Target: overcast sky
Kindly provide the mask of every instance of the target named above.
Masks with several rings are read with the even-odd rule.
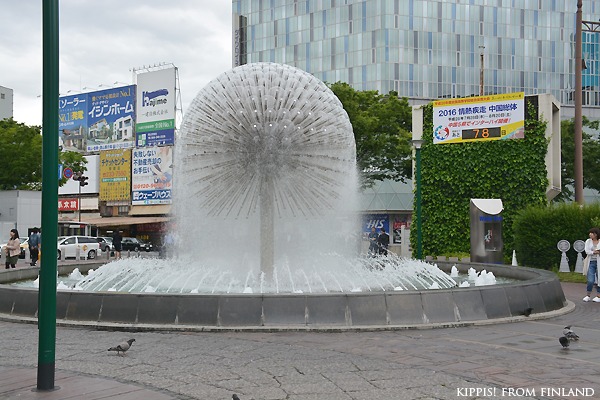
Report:
[[[60,75],[59,91],[61,95],[74,94],[80,91],[92,91],[133,82],[131,69],[165,62],[174,64],[179,70],[183,112],[201,88],[221,73],[231,69],[231,19],[232,2],[228,0],[145,0],[141,1],[103,0],[59,0],[59,43]],[[14,120],[29,125],[42,125],[42,79],[42,0],[0,0],[0,85],[14,90]]]

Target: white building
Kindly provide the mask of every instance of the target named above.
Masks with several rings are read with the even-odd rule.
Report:
[[[13,90],[2,86],[0,86],[0,120],[14,117],[13,116]]]

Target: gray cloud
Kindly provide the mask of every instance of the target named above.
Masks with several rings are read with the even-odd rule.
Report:
[[[184,111],[198,91],[211,80],[231,67],[231,2],[220,0],[173,0],[169,2],[153,0],[135,1],[105,0],[101,2],[88,0],[60,0],[59,7],[60,94],[66,94],[119,82],[129,84],[133,82],[131,69],[166,62],[172,63],[179,68],[180,86]],[[14,116],[17,121],[32,125],[42,125],[42,100],[36,96],[42,94],[42,2],[34,1],[17,2],[2,0],[3,22],[0,26],[0,57],[3,61],[0,65],[0,85],[14,89]]]

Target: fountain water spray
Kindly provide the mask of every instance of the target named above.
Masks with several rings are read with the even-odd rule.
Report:
[[[80,284],[87,289],[144,292],[150,290],[185,293],[299,293],[421,289],[456,286],[454,281],[433,265],[393,256],[366,258],[360,256],[360,233],[357,193],[356,151],[352,127],[340,101],[326,85],[306,72],[290,66],[270,63],[257,63],[240,66],[224,73],[203,88],[187,110],[176,142],[174,187],[176,258],[165,261],[127,260],[109,264]]]

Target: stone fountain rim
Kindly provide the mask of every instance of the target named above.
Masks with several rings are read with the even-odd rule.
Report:
[[[439,268],[448,272],[454,264],[463,274],[472,267],[479,271],[485,269],[499,276],[521,279],[521,282],[500,285],[428,290],[392,291],[383,292],[215,294],[126,293],[78,291],[58,291],[57,296],[57,325],[86,327],[96,329],[139,331],[334,331],[416,329],[477,325],[547,318],[573,311],[574,305],[566,300],[557,276],[549,271],[528,268],[489,264],[435,261]],[[37,323],[37,289],[15,287],[1,284],[36,277],[39,272],[38,268],[23,268],[0,273],[0,320]],[[59,273],[66,274],[77,268],[84,272],[103,263],[84,263],[59,266]],[[535,312],[529,317],[520,316],[520,311],[532,305]],[[136,301],[122,302],[123,296]],[[123,303],[136,305],[123,309]]]

